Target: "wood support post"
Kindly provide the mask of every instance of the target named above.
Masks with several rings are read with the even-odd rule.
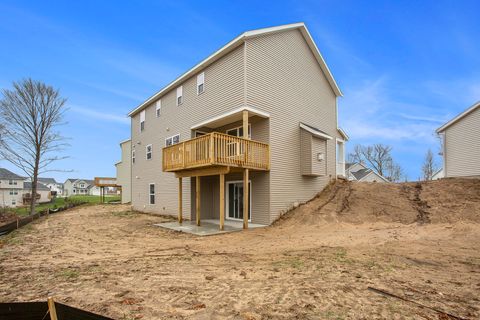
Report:
[[[58,320],[56,312],[56,310],[53,298],[52,297],[48,297],[48,306],[50,317],[51,320]]]
[[[201,196],[200,191],[201,193],[200,182],[201,178],[202,177],[198,176],[196,178],[196,191],[195,195],[196,199],[196,222],[197,226],[200,226],[201,222],[200,221],[201,210],[200,209],[201,203],[200,198]]]
[[[249,169],[244,169],[243,180],[243,229],[248,229],[248,223],[249,203]]]
[[[248,112],[247,110],[243,110],[242,117],[243,115],[243,138],[247,139],[249,138],[248,131]]]
[[[220,196],[219,205],[220,215],[219,220],[220,218],[220,230],[224,230],[225,207],[225,200],[224,202],[225,196],[225,176],[224,174],[220,174]]]
[[[183,192],[182,187],[182,177],[178,178],[178,220],[179,224],[182,224],[183,220],[182,213],[183,210],[182,205],[182,196]]]

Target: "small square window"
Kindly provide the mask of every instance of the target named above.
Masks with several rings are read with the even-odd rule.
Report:
[[[152,158],[152,145],[150,144],[151,145],[147,145],[146,148],[146,158],[147,160],[151,160]]]

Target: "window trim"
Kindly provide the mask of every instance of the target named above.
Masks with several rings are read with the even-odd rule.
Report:
[[[158,119],[161,115],[161,113],[162,103],[160,98],[158,101],[157,99],[156,106],[156,116]]]
[[[243,128],[243,126],[237,126],[239,127],[235,127],[228,129],[226,129],[225,132],[228,136],[229,135],[228,132],[233,130],[237,130],[237,134],[238,134],[238,130],[241,128]],[[251,123],[248,124],[249,136],[248,134],[250,140],[251,138],[252,140],[252,128]],[[236,137],[243,138],[243,136],[239,137],[239,136]]]
[[[196,82],[197,95],[199,95],[205,92],[205,72],[201,72],[201,73],[197,75],[197,84]],[[200,93],[200,86],[202,86],[202,90]]]
[[[182,105],[184,101],[183,96],[183,85],[182,85],[178,87],[177,86],[176,95],[176,105],[178,106]],[[179,99],[180,97],[180,101],[179,103]]]
[[[148,202],[149,205],[155,205],[156,200],[155,197],[156,199],[155,193],[156,189],[155,191],[155,183],[149,183],[148,188],[149,201]],[[152,194],[151,189],[151,188],[152,184],[154,189]],[[151,199],[152,195],[154,200],[152,204],[152,197]]]
[[[176,144],[180,143],[180,134],[175,134],[175,135],[168,137],[165,138],[165,147],[171,146]],[[178,141],[177,143],[173,143],[173,138],[175,137],[178,136]],[[172,144],[168,145],[167,142],[170,139],[172,139]]]
[[[153,156],[153,148],[152,144],[148,144],[147,146],[146,144],[146,160],[152,160]],[[148,154],[150,153],[150,159],[149,157],[148,159]],[[149,153],[148,149],[150,146],[150,151]]]
[[[145,122],[146,114],[146,110],[142,110],[140,113],[139,119],[140,121],[140,132],[143,132],[145,129]]]

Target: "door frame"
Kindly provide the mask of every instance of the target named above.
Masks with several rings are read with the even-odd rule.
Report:
[[[225,181],[225,201],[227,201],[223,204],[226,206],[225,214],[226,213],[225,219],[227,220],[236,221],[243,221],[243,219],[233,218],[229,217],[229,194],[228,189],[230,184],[236,184],[241,183],[243,186],[243,180],[233,180],[229,181]],[[251,223],[252,217],[252,182],[250,178],[249,181],[249,211],[250,219],[247,220]]]

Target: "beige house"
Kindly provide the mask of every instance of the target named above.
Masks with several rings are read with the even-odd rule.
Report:
[[[131,141],[130,139],[120,143],[121,153],[122,157],[122,161],[120,161],[115,164],[116,168],[116,184],[121,186],[122,189],[121,194],[121,203],[131,203],[131,174],[132,156]]]
[[[480,177],[480,102],[478,102],[436,130],[437,134],[441,135],[442,141],[443,168],[442,173],[443,177]]]
[[[4,168],[0,168],[0,207],[17,207],[25,205],[29,203],[31,196],[31,191],[32,183],[28,180]],[[45,203],[51,201],[51,191],[47,186],[37,181],[37,203]]]
[[[337,100],[341,92],[305,25],[299,23],[245,32],[192,68],[129,113],[131,120],[132,205],[134,209],[162,214],[178,215],[180,221],[184,218],[195,220],[199,225],[203,219],[217,219],[222,229],[225,219],[242,221],[245,228],[250,223],[268,225],[290,208],[310,199],[338,175],[344,175],[344,145],[348,137],[337,125]]]
[[[345,163],[346,178],[350,181],[367,182],[382,182],[380,183],[390,182],[386,178],[379,174],[375,171],[367,167],[364,164],[357,162],[353,163]]]

